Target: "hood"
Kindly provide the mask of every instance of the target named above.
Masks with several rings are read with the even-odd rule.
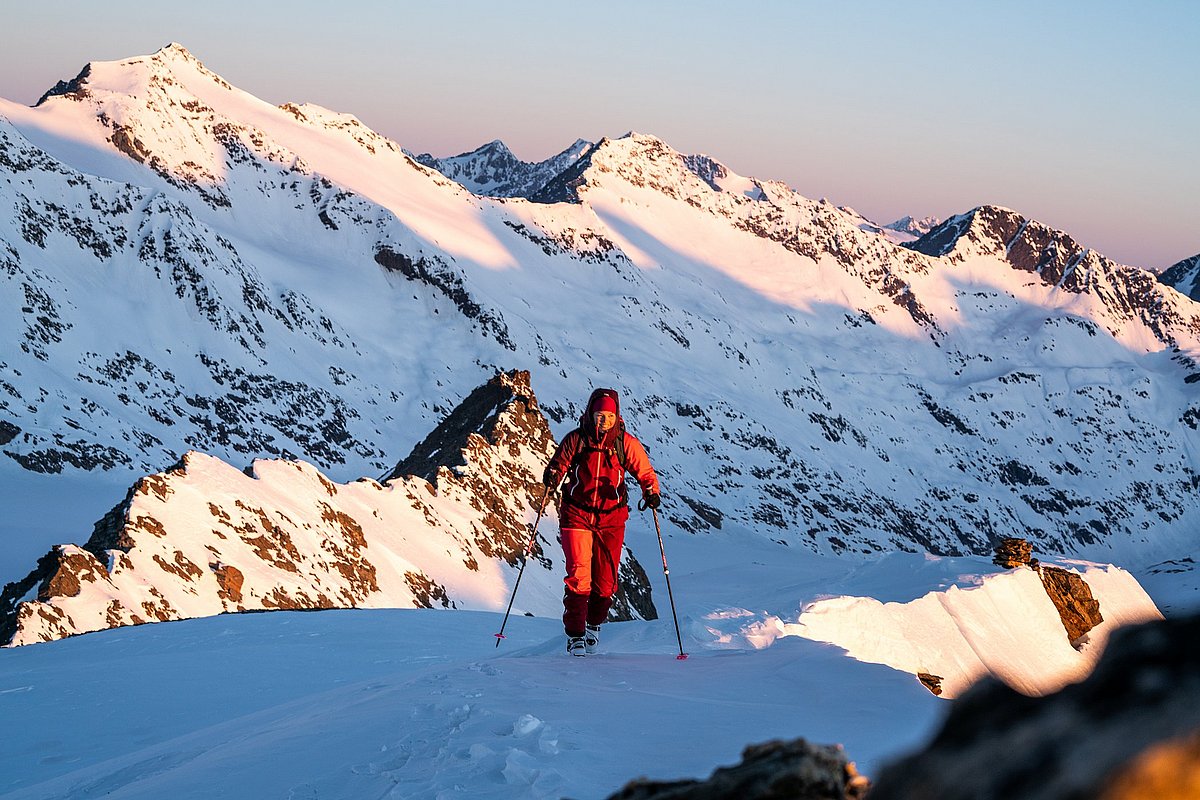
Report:
[[[599,399],[606,396],[612,399],[616,405],[617,411],[617,422],[612,431],[623,431],[625,427],[623,418],[621,414],[619,395],[616,390],[603,388],[599,388],[593,391],[580,418],[580,430],[589,434],[593,434],[592,414]]]

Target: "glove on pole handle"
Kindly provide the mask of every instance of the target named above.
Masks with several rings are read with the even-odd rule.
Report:
[[[537,529],[547,504],[550,494],[550,487],[546,486],[537,516],[531,533],[531,537],[525,551],[521,566],[507,608],[500,631],[495,634],[497,649],[501,640],[506,638],[503,633],[509,617],[520,581],[529,557],[536,541]]]
[[[661,553],[662,557],[663,569],[667,587],[679,648],[679,653],[676,660],[685,660],[688,656],[683,650],[679,626],[669,578],[669,570],[660,527],[657,514],[657,509],[652,509],[652,513]]]

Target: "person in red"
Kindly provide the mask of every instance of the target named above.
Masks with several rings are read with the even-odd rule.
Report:
[[[617,577],[629,508],[625,479],[627,471],[633,474],[640,485],[646,506],[657,509],[661,504],[659,482],[641,442],[625,430],[616,390],[598,389],[592,393],[578,427],[564,437],[545,470],[543,481],[551,491],[566,479],[559,504],[561,541],[566,559],[566,569],[563,618],[569,654],[580,656],[596,650],[600,626],[606,619],[618,586]]]

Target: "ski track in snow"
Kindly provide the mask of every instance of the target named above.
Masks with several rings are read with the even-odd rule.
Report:
[[[883,667],[850,661],[836,648],[795,638],[760,652],[698,650],[686,661],[676,660],[671,623],[606,626],[606,654],[577,660],[563,654],[556,619],[512,619],[511,636],[498,651],[492,644],[498,615],[468,612],[358,611],[312,614],[279,613],[239,619],[217,618],[108,632],[48,645],[3,652],[0,678],[49,664],[51,673],[27,694],[53,695],[56,710],[77,724],[54,740],[32,737],[0,762],[13,798],[278,796],[316,798],[386,797],[431,798],[459,793],[482,797],[603,797],[638,775],[666,778],[705,775],[720,763],[734,763],[746,742],[805,735],[815,741],[840,741],[866,766],[920,738],[936,718],[940,704],[908,676]],[[121,674],[95,672],[96,662],[138,667],[158,687],[125,693],[104,689]],[[34,699],[4,716],[36,730],[53,724],[31,713],[42,706]],[[228,682],[220,664],[260,660],[244,682]],[[209,708],[208,694],[225,694],[224,711]],[[394,653],[411,642],[411,657]],[[74,650],[69,662],[55,648]],[[835,679],[841,692],[826,690]]]

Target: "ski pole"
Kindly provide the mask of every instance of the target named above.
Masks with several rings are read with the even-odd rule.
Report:
[[[529,557],[531,554],[536,541],[537,529],[547,504],[550,494],[550,487],[546,486],[543,496],[532,530],[529,542],[525,550],[523,559],[503,621],[500,631],[495,634],[497,649],[501,640],[506,638],[503,632],[510,614],[519,584]]]
[[[673,619],[679,645],[679,655],[675,658],[678,660],[684,660],[689,657],[683,650],[679,626],[669,578],[669,570],[662,536],[656,509],[652,508],[651,509],[662,556],[663,570],[666,581]]]

